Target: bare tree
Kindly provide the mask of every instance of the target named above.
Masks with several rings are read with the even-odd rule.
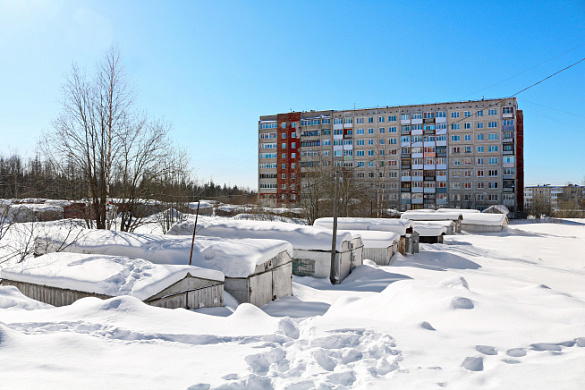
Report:
[[[109,205],[113,196],[113,182],[117,181],[117,190],[124,207],[122,230],[130,230],[135,227],[136,203],[140,196],[146,194],[140,188],[148,188],[148,182],[154,180],[161,171],[159,163],[166,158],[170,145],[167,137],[169,126],[160,122],[151,122],[145,114],[137,112],[134,108],[134,93],[128,82],[118,48],[111,48],[98,64],[95,76],[91,80],[75,64],[63,87],[62,109],[59,117],[53,121],[53,131],[45,135],[42,147],[53,163],[63,172],[72,164],[82,171],[87,190],[87,196],[91,210],[88,225],[100,229],[110,228]]]

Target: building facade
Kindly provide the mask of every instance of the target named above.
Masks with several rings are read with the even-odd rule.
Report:
[[[261,116],[258,124],[259,140],[259,194],[262,201],[270,205],[299,206],[306,178],[319,172],[338,170],[348,175],[374,198],[382,201],[384,207],[402,210],[424,208],[453,207],[482,209],[497,204],[503,204],[513,212],[522,211],[524,203],[523,122],[522,110],[518,110],[516,98],[428,104],[363,109],[296,112]]]
[[[543,184],[545,185],[527,186],[524,189],[524,198],[526,211],[539,211],[543,213],[547,211],[549,215],[562,210],[577,210],[582,211],[585,206],[585,186],[573,184],[565,185],[557,185]]]

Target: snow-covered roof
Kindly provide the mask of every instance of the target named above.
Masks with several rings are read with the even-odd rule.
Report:
[[[448,227],[440,222],[446,222],[452,224],[454,223],[451,221],[431,221],[433,222],[425,221],[416,221],[415,224],[414,229],[419,235],[423,237],[432,236],[439,236],[447,233]]]
[[[191,236],[166,236],[120,232],[104,230],[75,229],[71,232],[67,229],[49,229],[45,234],[39,235],[35,241],[35,252],[39,254],[61,250],[72,252],[123,256],[146,259],[158,264],[188,265],[191,247]],[[254,240],[248,239],[230,240],[206,237],[196,237],[194,242],[192,264],[196,266],[220,271],[229,277],[245,277],[256,273],[257,267],[264,264],[282,252],[287,251],[292,258],[292,246],[287,242],[279,240]]]
[[[230,220],[205,217],[198,220],[196,235],[229,238],[248,238],[261,239],[284,240],[290,242],[295,249],[316,250],[331,250],[332,234],[330,230],[316,227],[269,221],[237,220]],[[191,235],[193,232],[194,222],[191,218],[190,220],[176,224],[171,228],[167,234],[176,235]],[[347,233],[337,235],[337,250],[340,251],[344,242],[353,240],[351,234]]]
[[[462,218],[462,213],[458,212],[420,212],[416,211],[412,211],[406,212],[402,214],[401,219],[408,219],[413,221],[417,221],[419,220],[424,221],[447,220],[457,220]]]
[[[413,226],[412,222],[408,220],[393,218],[374,218],[342,217],[338,217],[337,222],[337,228],[343,230],[360,230],[393,232],[401,235],[405,235],[407,229]],[[333,217],[326,217],[315,220],[313,225],[319,227],[330,229],[333,227]]]
[[[338,230],[338,233],[349,233],[353,236],[361,236],[363,244],[365,248],[386,248],[394,244],[399,242],[400,236],[398,233],[382,231],[362,230]]]
[[[214,206],[212,204],[206,201],[201,201],[199,202],[192,202],[188,203],[188,205],[189,209],[193,210],[197,210],[198,206],[198,204],[200,209],[206,209],[211,208]]]
[[[504,226],[508,224],[508,220],[506,215],[504,214],[478,213],[480,214],[468,214],[464,215],[462,223],[464,226],[465,224],[472,225],[479,225],[500,226]]]
[[[501,214],[508,215],[510,211],[509,210],[506,206],[500,205],[493,205],[483,210],[483,213],[497,213]]]
[[[440,208],[435,211],[440,212],[454,212],[463,214],[470,213],[480,213],[480,211],[476,209],[467,209],[449,208]]]
[[[148,299],[159,292],[189,275],[211,280],[224,281],[223,273],[214,270],[185,265],[160,265],[141,259],[133,259],[122,256],[95,255],[74,253],[58,252],[32,258],[1,271],[2,278],[10,280],[111,296],[130,295],[142,300]]]

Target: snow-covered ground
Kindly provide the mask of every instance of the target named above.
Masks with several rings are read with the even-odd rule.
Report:
[[[340,389],[344,388],[401,389],[585,389],[585,219],[559,224],[515,224],[500,233],[446,235],[446,244],[421,244],[421,253],[400,258],[390,267],[379,267],[370,262],[355,269],[341,285],[333,286],[327,280],[302,277],[293,278],[293,296],[282,298],[261,308],[236,303],[227,295],[227,307],[195,311],[159,309],[145,305],[136,298],[123,296],[104,301],[94,298],[85,298],[68,307],[55,308],[26,298],[13,287],[0,287],[0,388],[15,389],[129,389]]]

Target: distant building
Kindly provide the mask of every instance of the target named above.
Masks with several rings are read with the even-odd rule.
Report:
[[[355,181],[368,188],[370,196],[383,200],[384,207],[402,210],[447,207],[484,209],[492,205],[503,204],[512,212],[522,211],[524,203],[523,114],[518,108],[516,98],[496,99],[413,105],[338,111],[334,110],[285,113],[261,116],[258,123],[259,145],[258,153],[259,173],[258,181],[260,198],[267,204],[298,207],[307,177],[335,168],[351,175]]]
[[[525,207],[527,211],[535,209],[541,210],[550,210],[551,215],[560,210],[582,210],[585,206],[585,186],[573,184],[565,185],[557,185],[543,184],[545,185],[527,186],[524,189],[524,193]]]

